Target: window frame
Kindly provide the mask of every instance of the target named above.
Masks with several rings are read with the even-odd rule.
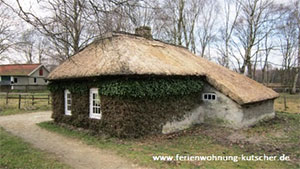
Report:
[[[90,107],[89,113],[89,117],[92,119],[101,119],[102,117],[101,104],[101,100],[99,94],[98,88],[92,88],[91,87],[89,96],[90,104],[89,109]],[[97,94],[99,99],[99,105],[93,105],[94,100],[97,101],[97,100],[93,98],[93,94]],[[99,113],[94,113],[94,108],[97,109],[99,109]]]
[[[214,93],[203,93],[202,96],[202,100],[207,101],[216,101],[217,99],[217,95]]]
[[[64,101],[65,105],[64,103],[65,111],[65,115],[71,116],[72,115],[72,111],[70,110],[68,110],[68,106],[70,106],[71,108],[72,102],[72,97],[71,92],[67,89],[65,90],[64,91]],[[70,100],[70,104],[68,104],[68,98]],[[70,94],[70,98],[66,97],[69,95],[67,94]]]

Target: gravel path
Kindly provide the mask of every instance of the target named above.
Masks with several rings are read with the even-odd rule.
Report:
[[[51,120],[51,112],[43,112],[24,114],[5,116],[0,116],[0,125],[6,130],[30,143],[35,147],[40,149],[52,153],[59,160],[69,165],[74,168],[83,169],[122,169],[141,168],[136,165],[131,163],[127,160],[120,157],[112,151],[102,150],[98,148],[84,144],[78,140],[65,137],[61,135],[47,131],[37,126],[36,123],[47,121]]]

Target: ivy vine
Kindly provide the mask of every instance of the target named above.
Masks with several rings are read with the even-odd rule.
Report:
[[[194,93],[201,92],[203,88],[203,82],[201,78],[193,77],[169,78],[155,78],[122,78],[118,79],[114,78],[108,79],[97,79],[81,81],[54,81],[49,84],[48,87],[51,92],[68,89],[72,93],[77,93],[82,94],[87,92],[92,87],[98,87],[100,95],[109,96],[113,96],[129,98],[148,98],[152,99],[157,98],[169,96],[183,96],[188,95]]]

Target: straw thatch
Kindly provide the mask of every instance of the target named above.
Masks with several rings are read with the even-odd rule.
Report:
[[[168,44],[155,40],[150,40],[140,37],[128,34],[114,33],[111,37],[96,41],[74,56],[69,60],[66,61],[54,70],[48,77],[51,80],[55,80],[73,78],[92,77],[106,75],[180,75],[184,76],[188,75],[205,76],[208,82],[217,89],[241,105],[244,104],[277,98],[278,94],[272,90],[253,80],[243,75],[237,73],[193,54],[184,48]]]

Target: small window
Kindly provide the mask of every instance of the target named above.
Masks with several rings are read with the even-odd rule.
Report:
[[[42,67],[39,71],[39,75],[42,76],[43,76],[43,71]]]
[[[34,78],[34,83],[37,83],[37,78]]]
[[[90,118],[99,119],[101,119],[102,114],[101,113],[100,97],[98,92],[98,88],[94,88],[90,89]]]
[[[216,98],[216,94],[212,93],[203,93],[203,98],[202,96],[203,100],[207,101],[210,100],[216,100],[217,96]]]
[[[18,78],[14,78],[14,83],[18,83]]]
[[[72,104],[71,94],[69,90],[65,90],[64,94],[65,102],[65,115],[71,115],[71,102]]]
[[[46,84],[47,82],[49,81],[45,79],[44,80]]]

